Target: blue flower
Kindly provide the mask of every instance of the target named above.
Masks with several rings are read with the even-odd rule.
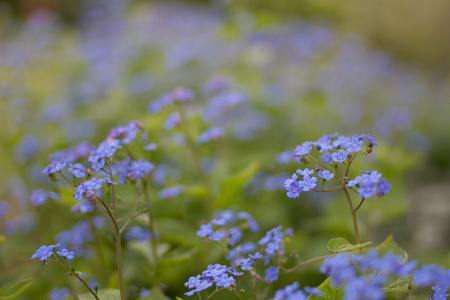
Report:
[[[358,194],[363,197],[366,198],[368,198],[374,195],[376,192],[375,182],[371,181],[372,180],[364,179],[360,184],[361,189],[358,189]]]
[[[158,193],[158,196],[162,199],[164,199],[173,198],[177,196],[185,190],[185,187],[182,185],[179,185],[175,186],[164,188]]]
[[[334,161],[342,163],[343,162],[347,159],[347,152],[344,150],[339,150],[337,153],[333,153],[332,156],[332,158]]]
[[[390,191],[391,185],[388,183],[387,183],[385,179],[380,179],[377,183],[377,189],[378,191],[377,196],[381,197],[382,196],[386,194]]]
[[[287,191],[287,196],[291,198],[296,199],[298,198],[302,190],[300,184],[295,180],[299,177],[295,174],[294,173],[290,179],[286,179],[284,185]]]
[[[78,178],[82,178],[86,176],[85,172],[85,168],[81,164],[77,163],[75,164],[69,164],[70,168],[68,168],[68,171],[74,175],[74,177]]]
[[[223,131],[221,128],[217,127],[213,127],[203,132],[199,137],[197,141],[198,144],[203,144],[211,140],[218,140],[222,137],[223,133]]]
[[[186,89],[182,87],[178,87],[173,91],[172,96],[174,101],[179,102],[188,102],[192,100],[194,96],[194,92],[192,90]]]
[[[180,112],[175,112],[170,115],[169,116],[166,121],[164,125],[165,128],[167,129],[171,129],[175,127],[175,126],[179,126],[181,123],[181,117],[179,113]]]
[[[318,176],[319,176],[325,180],[329,180],[333,178],[334,177],[334,173],[329,172],[331,171],[326,170],[324,171],[318,171]]]
[[[348,152],[356,152],[360,151],[363,144],[363,141],[358,138],[360,137],[355,137],[355,135],[352,139],[352,141],[347,143],[345,146],[346,147]]]
[[[62,249],[61,251],[57,251],[57,253],[58,255],[63,257],[69,260],[73,259],[74,257],[74,251],[70,252],[66,249]]]
[[[314,143],[310,142],[304,142],[302,145],[298,145],[294,151],[293,154],[295,156],[300,157],[307,154],[312,150],[312,146],[310,146]]]
[[[59,172],[66,166],[66,162],[64,161],[53,160],[51,164],[50,164],[40,173],[45,174],[46,174],[49,176],[54,173]]]
[[[332,158],[332,154],[328,152],[327,152],[323,154],[324,155],[319,158],[324,162],[328,164],[331,164],[333,160]]]
[[[43,265],[49,257],[53,254],[53,249],[59,246],[59,243],[55,245],[50,245],[48,246],[44,245],[39,248],[32,256],[31,259],[38,258],[40,258],[40,261]]]
[[[138,161],[133,161],[128,169],[130,173],[127,177],[130,177],[132,181],[136,181],[136,180],[145,176],[145,174],[149,174],[150,172],[153,168],[153,164],[145,160],[142,160]]]
[[[41,205],[45,203],[47,199],[47,195],[45,191],[43,190],[36,190],[34,191],[33,191],[31,196],[30,199],[31,203],[35,206],[37,206]]]
[[[204,237],[208,235],[213,232],[212,228],[212,224],[210,223],[206,224],[200,225],[200,230],[197,231],[197,235],[201,237]]]
[[[362,177],[363,176],[358,176],[354,179],[349,181],[347,185],[349,187],[353,187],[359,185],[360,181],[361,183]]]
[[[299,182],[300,186],[301,187],[303,191],[308,191],[316,186],[317,178],[315,177],[311,177],[310,179],[309,175],[305,175],[301,181]]]
[[[60,300],[64,299],[70,295],[70,290],[67,288],[54,288],[51,292],[50,290],[49,296],[48,294],[50,300]]]
[[[133,226],[132,228],[131,226],[125,236],[125,238],[127,241],[136,240],[146,241],[151,239],[151,234],[150,229],[139,226]]]
[[[296,172],[297,173],[300,175],[305,176],[310,175],[314,173],[314,170],[309,170],[307,167],[305,170],[297,169]]]
[[[265,270],[265,275],[266,273],[265,279],[270,282],[276,281],[278,278],[278,268],[272,266]]]
[[[228,274],[222,274],[222,275],[215,277],[214,280],[216,283],[217,287],[227,287],[231,286],[234,282],[234,279],[231,275],[229,278]]]

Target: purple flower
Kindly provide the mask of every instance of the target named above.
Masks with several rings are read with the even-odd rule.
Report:
[[[343,162],[347,159],[347,152],[344,150],[339,150],[337,153],[333,153],[332,156],[332,158],[334,161],[342,163]]]

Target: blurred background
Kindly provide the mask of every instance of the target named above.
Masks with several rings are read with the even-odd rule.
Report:
[[[348,213],[340,195],[306,195],[295,201],[284,196],[283,181],[298,168],[298,164],[284,155],[302,143],[336,131],[346,135],[370,133],[380,145],[372,154],[362,159],[358,169],[379,170],[392,185],[391,194],[379,199],[371,199],[359,212],[363,236],[377,244],[391,232],[400,246],[424,263],[437,263],[450,268],[450,204],[450,137],[450,36],[449,1],[379,1],[375,2],[307,0],[297,1],[280,0],[151,1],[113,0],[109,1],[12,0],[0,2],[0,227],[0,283],[41,272],[50,278],[54,274],[49,270],[41,271],[29,258],[40,245],[53,243],[58,232],[73,226],[80,218],[70,213],[70,192],[54,185],[39,172],[49,163],[50,154],[87,140],[97,146],[112,128],[134,119],[141,121],[149,131],[150,140],[164,145],[157,161],[181,170],[170,179],[172,183],[189,184],[189,164],[179,158],[183,154],[178,133],[161,130],[168,114],[153,115],[152,105],[160,95],[171,92],[177,85],[193,89],[196,95],[192,111],[199,132],[205,122],[215,123],[206,113],[216,88],[224,88],[245,100],[238,113],[226,117],[227,134],[220,147],[202,150],[206,161],[213,161],[220,151],[223,159],[215,164],[220,173],[233,173],[242,170],[252,170],[233,205],[249,212],[268,230],[281,222],[297,231],[293,247],[306,257],[324,254],[326,242],[333,236],[351,237],[350,219],[343,221],[341,215]],[[65,193],[66,200],[37,209],[29,203],[31,192],[36,189],[46,189]],[[172,296],[184,293],[182,283],[196,267],[191,267],[165,282]],[[315,269],[299,275],[302,283],[313,285],[323,279]],[[30,293],[44,295],[53,287],[51,279],[42,278]],[[162,217],[177,216],[160,202]],[[184,200],[195,203],[195,195],[187,193]],[[192,231],[198,226],[198,221],[191,220]],[[63,220],[57,212],[66,210]],[[139,278],[140,285],[152,285]],[[181,242],[177,235],[172,242]]]

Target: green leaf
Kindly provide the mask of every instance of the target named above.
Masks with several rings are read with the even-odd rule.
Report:
[[[410,289],[409,281],[409,277],[405,278],[399,278],[392,282],[388,283],[384,289],[384,290],[386,294],[386,299],[399,299],[403,296],[409,293]]]
[[[26,289],[27,289],[34,279],[30,277],[30,279],[23,280],[6,287],[2,287],[2,297],[0,297],[0,299],[5,300],[11,300],[15,299]]]
[[[222,182],[222,189],[220,197],[217,199],[216,206],[220,208],[227,207],[235,203],[240,192],[245,183],[259,170],[260,164],[257,160],[253,161],[246,167],[237,173],[228,178]]]
[[[100,300],[119,300],[121,299],[120,294],[120,290],[118,289],[102,289],[98,291],[97,295]],[[89,292],[78,295],[79,300],[96,300],[94,296]]]
[[[344,289],[342,286],[336,287],[331,283],[331,278],[327,278],[318,288],[322,292],[321,296],[311,296],[306,299],[311,300],[339,300],[343,297],[344,293]]]
[[[154,286],[150,291],[150,293],[146,296],[142,298],[139,298],[139,300],[167,300],[167,298],[160,288],[156,286]]]
[[[375,248],[379,251],[380,256],[384,256],[388,253],[392,253],[400,256],[403,258],[403,262],[408,260],[408,254],[396,244],[394,240],[392,235],[389,235],[382,243]]]
[[[349,243],[345,238],[334,238],[329,241],[329,242],[327,246],[328,250],[332,253],[336,253],[349,252],[361,249],[371,244],[372,244],[372,242],[368,242],[354,245]]]

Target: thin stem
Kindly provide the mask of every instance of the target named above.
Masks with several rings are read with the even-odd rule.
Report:
[[[209,180],[204,172],[201,164],[201,160],[198,154],[197,149],[193,135],[183,108],[181,104],[178,104],[181,121],[181,128],[186,136],[189,149],[190,149],[193,159],[195,165],[203,183],[207,189],[209,198],[212,194]],[[208,216],[212,216],[213,209],[213,205],[212,200],[208,199],[207,198],[206,205],[208,213]]]
[[[117,267],[119,283],[120,290],[121,300],[125,300],[124,286],[123,281],[122,269],[121,254],[121,234],[118,228],[117,223],[115,223],[116,237],[116,251]]]
[[[343,185],[340,185],[340,186],[329,189],[324,190],[314,189],[310,189],[310,191],[321,192],[329,192],[338,190],[343,188]]]
[[[139,202],[140,197],[142,193],[142,186],[141,186],[136,193],[136,198],[131,211],[125,223],[119,231],[122,235],[123,232],[126,228],[131,220],[134,216],[134,214],[136,210],[137,206]]]
[[[240,300],[241,299],[237,293],[236,293],[234,289],[231,290],[233,294],[236,298],[236,299]]]
[[[153,256],[154,264],[154,270],[156,273],[157,257],[157,242],[155,233],[155,229],[154,218],[152,210],[151,203],[147,187],[147,182],[143,182],[143,187],[144,195],[146,202],[148,206],[149,224],[149,228],[151,235],[151,243]]]
[[[345,173],[345,177],[349,176],[348,175],[348,174],[351,164],[355,158],[356,156],[359,152],[356,152],[355,154],[349,162]]]
[[[71,272],[71,274],[75,275],[80,282],[84,285],[95,298],[95,299],[100,300],[96,294],[89,286],[81,277],[81,276],[78,275],[76,271],[75,272]]]
[[[60,175],[71,185],[74,187],[75,187],[75,184],[68,179],[61,171],[59,171]]]
[[[115,190],[114,185],[113,183],[111,187],[112,189],[112,201],[113,205],[112,209],[114,214],[115,221],[117,222],[117,217],[115,203]],[[111,163],[109,159],[108,161],[108,165],[109,169],[110,180],[113,181],[113,175],[111,167]]]
[[[301,263],[297,266],[293,268],[289,269],[283,270],[283,273],[289,273],[298,269],[308,264],[316,261],[326,259],[324,258],[332,257],[338,254],[330,254],[332,255],[327,255],[314,258]]]
[[[357,221],[355,210],[354,211],[352,200],[351,202],[351,198],[348,192],[347,186],[344,186],[343,190],[345,194],[348,201],[348,202],[352,216],[354,230],[356,242],[358,244],[360,244],[360,239]]]
[[[355,209],[354,207],[353,211],[356,212],[356,210],[358,210],[362,205],[365,199],[363,196],[360,203]]]

